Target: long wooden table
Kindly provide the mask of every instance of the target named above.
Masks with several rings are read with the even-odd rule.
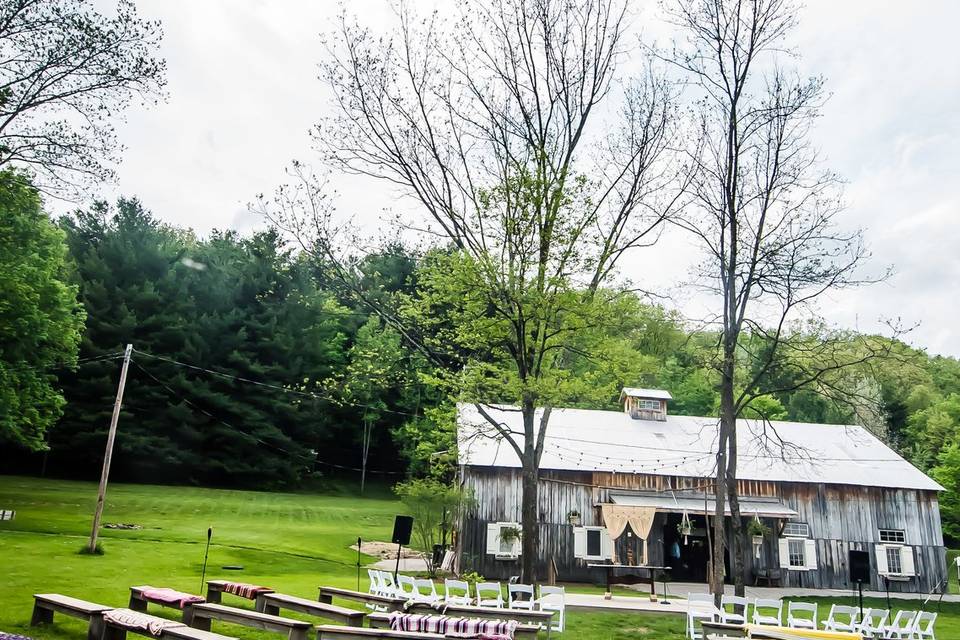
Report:
[[[669,571],[673,568],[665,566],[633,565],[598,563],[589,563],[587,567],[604,569],[606,573],[606,588],[609,595],[613,584],[623,584],[627,585],[645,583],[650,586],[650,601],[657,601],[655,584],[658,572]],[[647,576],[643,577],[633,572],[646,572]],[[616,571],[622,571],[621,575],[616,575]]]

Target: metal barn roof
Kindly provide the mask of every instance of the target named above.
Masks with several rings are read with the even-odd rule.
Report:
[[[636,420],[622,412],[573,409],[553,409],[550,419],[541,462],[541,469],[615,472],[694,477],[712,477],[718,426],[718,419],[668,415],[665,421]],[[929,490],[944,489],[862,427],[774,421],[740,420],[738,424],[739,478],[749,480],[841,484]],[[509,443],[502,440],[471,404],[460,404],[458,417],[459,463],[467,465],[519,468],[520,462]],[[522,442],[523,432],[520,411],[512,407],[485,406],[486,411]]]

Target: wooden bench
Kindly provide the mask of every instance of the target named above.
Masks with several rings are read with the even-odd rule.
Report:
[[[278,615],[281,609],[286,609],[330,620],[351,626],[363,626],[365,614],[361,611],[290,595],[274,593],[260,595],[257,600],[257,610],[267,614]]]
[[[317,626],[317,640],[448,640],[445,635],[421,632],[408,632],[385,629],[328,625]]]
[[[227,593],[226,586],[230,581],[222,580],[209,580],[206,582],[207,586],[206,602],[211,603],[221,603],[223,593]],[[272,592],[274,590],[270,589],[259,593],[265,593]],[[255,600],[255,598],[246,598],[250,600]]]
[[[192,605],[192,618],[190,624],[195,628],[209,632],[212,620],[216,620],[274,632],[286,633],[290,640],[306,640],[309,632],[314,628],[309,622],[282,617],[259,612],[225,606],[213,603]]]
[[[236,640],[232,637],[192,628],[182,623],[176,623],[162,629],[158,640]],[[102,640],[125,640],[127,632],[131,632],[152,638],[158,637],[141,628],[127,625],[101,618],[103,625],[103,631]],[[142,614],[147,618],[153,619],[159,622],[170,623],[167,619]]]
[[[540,627],[536,624],[519,624],[514,633],[514,637],[518,640],[533,640],[537,638]],[[372,613],[367,616],[370,628],[379,629],[390,629],[390,614],[384,613]],[[446,615],[449,617],[470,617],[468,616],[450,616],[447,614],[441,614],[434,612],[437,615]]]
[[[409,607],[408,612],[415,613],[426,613],[431,612],[435,614],[459,617],[476,618],[494,620],[515,620],[522,624],[544,625],[549,631],[554,612],[548,611],[482,607],[467,605],[448,605],[437,608],[426,603],[416,603]]]
[[[136,611],[146,612],[149,602],[161,606],[171,608],[183,611],[183,620],[185,624],[189,625],[192,614],[192,604],[198,604],[196,603],[189,604],[182,609],[177,605],[161,600],[150,598],[144,595],[144,588],[137,586],[131,586],[130,591],[129,608]]]
[[[705,636],[709,638],[744,638],[748,637],[746,629],[743,625],[714,622],[703,620],[701,625]]]
[[[53,616],[55,612],[83,619],[88,622],[88,640],[99,640],[103,632],[103,621],[102,614],[114,608],[58,594],[34,594],[35,603],[32,614],[31,625],[35,626],[41,624],[53,622]]]
[[[357,591],[332,587],[320,587],[319,601],[323,603],[331,604],[335,597],[340,599],[374,605],[378,607],[382,607],[389,611],[403,611],[406,600],[399,598],[378,595]]]
[[[758,586],[761,581],[765,582],[768,587],[779,586],[782,582],[782,570],[777,568],[763,568],[754,570],[754,586]]]

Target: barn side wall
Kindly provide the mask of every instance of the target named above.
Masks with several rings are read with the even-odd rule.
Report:
[[[905,581],[889,581],[889,591],[930,592],[948,574],[936,492],[814,483],[783,483],[763,481],[739,481],[741,496],[777,497],[799,514],[791,521],[806,522],[817,545],[818,570],[805,571],[783,570],[785,587],[848,589],[847,550],[858,549],[870,551],[872,571],[870,589],[882,591],[887,586],[877,572],[874,544],[879,543],[879,528],[904,529],[908,546],[913,547],[917,576]],[[585,471],[579,472],[542,470],[539,497],[540,533],[540,554],[537,560],[538,576],[548,576],[548,564],[556,565],[558,579],[566,581],[599,581],[602,577],[573,556],[573,528],[566,516],[572,511],[579,511],[582,526],[602,526],[598,503],[610,502],[610,490],[664,491],[702,487],[704,479]],[[462,567],[490,578],[502,579],[519,574],[519,561],[499,560],[485,553],[486,525],[491,522],[520,522],[521,484],[518,469],[467,466],[462,468],[462,483],[473,492],[477,506],[462,522],[459,546]],[[779,567],[776,538],[767,537],[756,559],[749,541],[745,544],[749,576],[758,569]],[[657,513],[648,542],[648,565],[670,564],[665,557],[663,537],[667,514]]]

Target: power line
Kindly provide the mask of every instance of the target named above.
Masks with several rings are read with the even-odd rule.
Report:
[[[134,349],[135,353],[144,356],[167,362],[174,365],[226,379],[286,393],[328,401],[344,406],[349,406],[357,408],[374,409],[382,412],[418,418],[423,416],[418,414],[346,400],[330,396],[326,396],[309,391],[305,391],[235,375],[179,361],[166,357],[152,354]]]
[[[631,448],[678,453],[686,453],[695,455],[710,456],[716,455],[716,451],[709,451],[685,449],[674,447],[659,447],[626,443],[597,441],[566,436],[548,435],[548,439],[555,439],[614,448]],[[816,461],[859,462],[902,462],[902,458],[868,458],[830,457],[816,456]],[[739,452],[738,456],[742,458],[760,458],[789,461],[807,461],[811,458],[800,456],[784,456],[771,454]]]
[[[30,365],[24,364],[4,366],[3,369],[7,371],[26,371],[49,372],[67,370],[71,370],[79,366],[121,358],[124,355],[122,351],[96,356],[92,356],[84,358],[79,358],[74,362],[67,362],[53,363],[49,365]]]

